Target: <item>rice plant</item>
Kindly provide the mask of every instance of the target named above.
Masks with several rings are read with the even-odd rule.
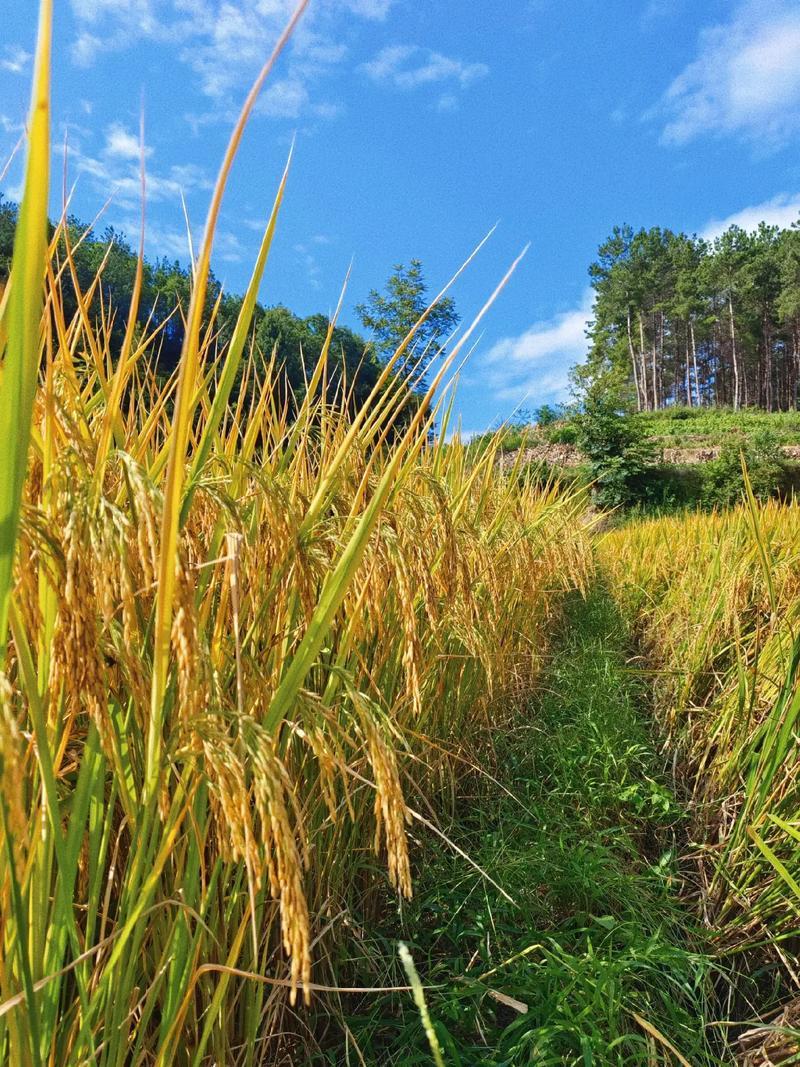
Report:
[[[711,515],[693,514],[632,524],[606,535],[599,554],[623,605],[637,621],[648,658],[656,670],[656,689],[670,746],[686,770],[696,802],[703,903],[708,921],[714,924],[721,952],[740,953],[744,948],[768,949],[790,976],[794,970],[791,942],[798,928],[797,877],[798,762],[796,734],[800,702],[798,695],[798,638],[800,511],[797,503],[757,505],[750,493],[740,507]]]
[[[583,499],[499,475],[494,447],[470,464],[461,445],[430,444],[449,370],[465,350],[473,325],[452,348],[409,424],[398,421],[408,390],[400,368],[415,331],[404,340],[367,403],[351,418],[347,383],[330,399],[327,344],[297,412],[281,402],[279,353],[257,353],[249,340],[253,308],[279,215],[287,174],[281,180],[231,343],[221,347],[204,299],[215,228],[227,178],[257,94],[305,4],[301,4],[243,107],[220,172],[196,265],[184,350],[175,376],[163,382],[156,373],[158,330],[128,331],[120,352],[110,346],[112,310],[93,301],[103,273],[81,290],[64,217],[47,245],[50,0],[43,0],[24,194],[10,282],[0,304],[0,765],[1,858],[0,1059],[13,1065],[277,1063],[313,1039],[305,1014],[310,998],[338,995],[336,954],[387,882],[401,899],[413,893],[411,829],[416,821],[435,827],[438,800],[452,785],[457,760],[509,699],[535,684],[560,591],[583,584],[590,565]],[[75,315],[65,313],[66,279],[78,295]]]

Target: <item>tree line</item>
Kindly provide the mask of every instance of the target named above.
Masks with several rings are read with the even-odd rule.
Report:
[[[635,231],[629,226],[617,227],[600,248],[589,272],[594,292],[593,319],[589,326],[590,350],[586,363],[574,371],[579,389],[620,387],[637,410],[655,410],[673,405],[755,407],[771,411],[796,409],[800,379],[800,223],[785,229],[763,223],[752,233],[733,225],[711,241],[657,227]]]
[[[327,387],[332,401],[344,386],[352,408],[359,408],[371,392],[389,358],[427,306],[428,293],[421,262],[413,259],[408,267],[396,265],[382,293],[374,288],[356,309],[370,339],[345,326],[335,325],[330,345]],[[118,352],[126,331],[138,259],[125,234],[108,225],[98,235],[73,216],[65,223],[79,291],[85,294],[102,268],[89,312],[110,321],[110,352]],[[253,350],[266,360],[275,355],[278,371],[276,386],[290,404],[299,403],[321,353],[331,323],[327,314],[299,316],[283,305],[265,306],[257,303],[253,319],[252,336]],[[155,372],[162,376],[172,373],[180,357],[184,338],[184,316],[190,300],[192,284],[191,271],[177,260],[161,256],[143,264],[143,285],[137,318],[141,327],[157,333]],[[452,299],[447,297],[436,306],[416,334],[414,346],[401,372],[408,394],[407,413],[414,411],[425,380],[425,366],[460,321]],[[223,346],[231,337],[244,298],[226,291],[211,272],[206,299],[207,322],[213,314],[217,346]],[[0,288],[9,276],[18,214],[17,205],[0,195]],[[69,319],[77,313],[76,289],[69,270],[62,275],[64,309]]]

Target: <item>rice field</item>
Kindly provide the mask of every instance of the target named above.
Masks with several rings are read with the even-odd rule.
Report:
[[[637,523],[604,536],[598,552],[625,612],[636,621],[647,659],[657,666],[656,694],[667,744],[684,767],[697,804],[704,905],[726,951],[737,951],[750,944],[769,944],[780,960],[782,942],[796,931],[798,858],[797,848],[798,760],[796,744],[798,640],[800,509],[796,503],[757,505],[752,497],[736,509],[711,515],[696,514]]]
[[[353,412],[350,381],[330,389],[332,329],[297,410],[284,403],[279,353],[258,351],[251,339],[252,318],[289,176],[281,176],[233,337],[220,343],[205,289],[224,189],[256,98],[292,26],[264,67],[231,135],[197,254],[181,362],[167,380],[157,374],[158,329],[128,329],[119,352],[111,344],[113,309],[98,303],[103,268],[81,288],[66,214],[48,231],[51,0],[43,0],[24,189],[10,281],[0,298],[0,1058],[13,1066],[311,1063],[326,1021],[334,1018],[351,1062],[367,1063],[347,1021],[353,1004],[411,1004],[432,1062],[445,1062],[429,990],[405,947],[373,955],[373,984],[350,983],[354,959],[393,913],[405,917],[417,883],[444,861],[458,866],[449,907],[468,875],[487,898],[514,909],[478,917],[487,970],[470,988],[514,964],[522,995],[490,989],[506,1009],[538,1019],[534,1039],[509,1023],[493,1060],[479,1014],[474,1034],[489,1063],[617,1063],[688,1063],[676,1045],[707,1025],[734,1026],[792,998],[800,889],[797,760],[800,506],[747,500],[731,511],[631,523],[597,532],[585,492],[532,481],[501,464],[502,435],[477,452],[446,440],[452,373],[505,280],[434,368],[427,391],[409,421],[406,402],[413,328],[384,369],[368,403]],[[527,826],[525,866],[515,816],[481,827],[475,854],[458,843],[467,789],[486,800],[487,781],[516,803],[527,788],[542,818]],[[499,953],[523,913],[497,877],[501,867],[532,893],[529,914],[559,931],[505,959]],[[684,820],[656,765],[652,736],[662,743],[691,820],[685,855],[650,855]],[[635,939],[641,900],[652,902],[645,968]],[[708,1064],[728,1040],[703,1034],[696,1046]],[[636,1010],[637,997],[677,1028],[672,1036]],[[563,636],[586,594],[586,616],[579,639]],[[546,867],[547,834],[566,865]],[[702,952],[681,913],[705,929]],[[624,951],[599,952],[624,927]],[[75,314],[65,312],[67,284],[78,296]],[[535,1014],[546,998],[559,1022]],[[658,975],[676,990],[665,1007]],[[457,910],[470,917],[472,889]]]
[[[387,883],[401,899],[413,894],[410,853],[415,824],[432,824],[475,737],[498,723],[517,695],[535,685],[559,592],[585,583],[590,564],[582,498],[510,483],[496,472],[493,454],[468,466],[463,448],[429,444],[445,362],[410,425],[395,429],[406,393],[390,362],[372,402],[349,420],[346,382],[335,401],[328,399],[326,346],[298,413],[277,405],[279,369],[272,353],[256,353],[248,343],[249,321],[281,204],[284,174],[233,339],[219,348],[212,318],[203,318],[204,286],[224,183],[255,94],[250,95],[223,165],[198,258],[182,359],[174,377],[163,383],[153,370],[159,337],[129,329],[120,354],[109,350],[111,308],[98,317],[88,311],[102,274],[80,290],[66,224],[47,240],[49,3],[44,2],[25,189],[10,282],[2,298],[0,513],[0,642],[3,950],[0,968],[0,1051],[13,1064],[253,1063],[287,1054],[302,1035],[302,1006],[338,992],[335,955]],[[78,293],[78,311],[66,319],[62,286],[68,277]]]

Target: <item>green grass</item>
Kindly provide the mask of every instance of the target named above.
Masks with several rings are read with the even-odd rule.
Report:
[[[523,1064],[641,1064],[677,1062],[634,1018],[634,1012],[667,1038],[694,1065],[717,1063],[706,1021],[713,984],[720,979],[690,912],[681,902],[677,857],[687,814],[670,789],[644,714],[645,688],[626,662],[628,635],[606,591],[597,587],[586,602],[572,597],[545,684],[548,695],[494,738],[493,761],[501,788],[475,776],[471,793],[459,799],[449,834],[512,896],[513,905],[460,858],[427,842],[414,900],[402,914],[394,914],[364,942],[363,957],[350,963],[362,981],[392,955],[398,939],[408,943],[423,981],[430,986],[428,1004],[447,1063],[512,1067]],[[367,1063],[407,1065],[430,1062],[429,1046],[411,997],[395,995],[347,1005],[346,1022]],[[491,990],[529,1006],[525,1014],[495,1000]],[[341,1045],[319,1062],[346,1062]],[[395,964],[382,976],[402,983],[402,973]]]
[[[644,425],[648,436],[665,447],[708,447],[722,444],[733,433],[752,434],[762,430],[771,430],[783,444],[800,444],[800,411],[770,412],[754,409],[746,409],[736,412],[728,408],[676,408],[654,412],[642,412],[638,417]]]

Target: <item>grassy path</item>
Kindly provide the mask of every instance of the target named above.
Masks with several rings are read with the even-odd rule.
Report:
[[[529,720],[496,740],[498,777],[515,798],[482,780],[474,784],[475,795],[464,799],[452,830],[457,842],[507,890],[516,903],[509,903],[460,860],[437,847],[423,854],[437,857],[419,872],[413,906],[382,929],[371,949],[389,954],[398,937],[408,942],[425,983],[443,985],[428,997],[446,1063],[470,1065],[566,1064],[599,1065],[678,1063],[657,1034],[664,1035],[694,1067],[717,1062],[707,1043],[706,1010],[712,967],[690,913],[680,904],[675,841],[680,840],[685,812],[670,790],[650,729],[646,689],[627,665],[628,636],[609,595],[597,586],[586,601],[572,597],[546,680],[546,696],[532,706]],[[348,1022],[368,1063],[408,1065],[432,1062],[414,1005],[398,999],[363,1004]]]

